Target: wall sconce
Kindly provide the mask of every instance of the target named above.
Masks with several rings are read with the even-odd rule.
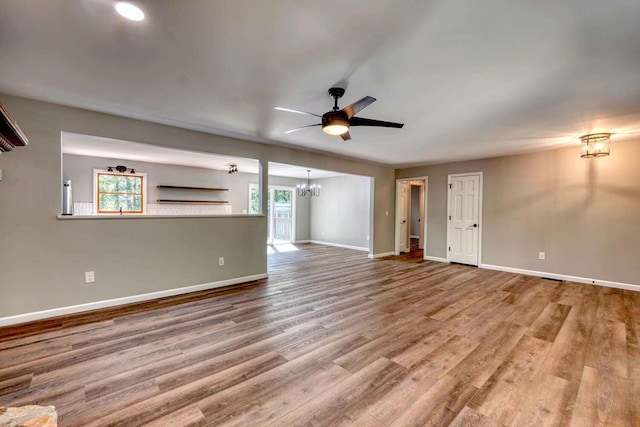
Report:
[[[609,142],[611,133],[596,133],[594,134],[589,134],[581,136],[580,139],[583,144],[581,155],[582,158],[588,158],[606,156],[610,155],[610,151]]]
[[[230,174],[237,173],[238,171],[238,169],[237,164],[233,163],[228,165],[228,173]]]

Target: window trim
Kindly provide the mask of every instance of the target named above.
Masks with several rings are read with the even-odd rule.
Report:
[[[142,172],[137,172],[133,174],[115,172],[104,169],[93,169],[93,211],[94,215],[139,215],[147,213],[147,174]],[[121,213],[117,211],[99,212],[99,180],[98,178],[100,174],[104,174],[122,176],[128,176],[139,177],[142,179],[141,188],[141,212],[134,212],[130,211]]]

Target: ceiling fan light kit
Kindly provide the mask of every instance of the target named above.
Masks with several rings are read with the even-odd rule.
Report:
[[[345,115],[341,111],[329,112],[322,116],[322,127],[324,132],[330,135],[336,136],[341,135],[345,133],[349,130],[349,122]]]
[[[273,108],[282,111],[314,116],[321,118],[321,123],[304,126],[286,131],[287,134],[311,127],[322,126],[323,131],[330,135],[339,136],[345,141],[352,139],[349,133],[350,126],[368,126],[383,127],[402,128],[404,124],[354,117],[357,113],[377,100],[373,97],[367,96],[341,110],[338,105],[338,99],[342,97],[345,92],[344,88],[335,87],[328,90],[329,95],[334,99],[334,105],[332,110],[326,113],[321,116],[317,114],[278,106]]]

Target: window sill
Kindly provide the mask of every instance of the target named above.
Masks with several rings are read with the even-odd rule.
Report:
[[[55,217],[59,220],[105,220],[138,219],[156,219],[179,218],[186,218],[190,219],[197,218],[235,218],[258,217],[264,217],[264,214],[232,214],[210,215],[159,215],[137,214],[126,214],[122,215],[118,214],[83,215],[63,215],[59,214]]]

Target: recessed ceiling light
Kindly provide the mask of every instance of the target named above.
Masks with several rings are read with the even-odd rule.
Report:
[[[136,6],[132,4],[124,2],[118,2],[115,6],[116,11],[121,15],[127,19],[135,21],[140,21],[144,19],[144,14],[142,10]]]

